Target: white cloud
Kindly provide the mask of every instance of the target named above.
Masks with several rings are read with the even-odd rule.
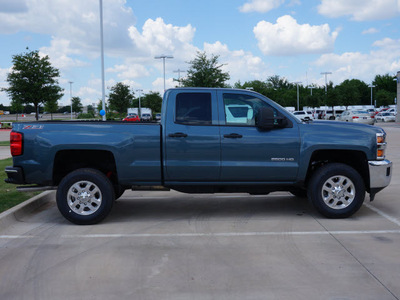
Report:
[[[189,24],[183,27],[174,26],[171,24],[165,24],[162,18],[157,18],[156,20],[148,19],[143,26],[141,34],[136,27],[130,26],[128,30],[131,40],[137,50],[139,50],[139,55],[142,56],[146,55],[151,57],[152,60],[155,55],[167,54],[169,55],[173,54],[177,57],[184,60],[188,58],[188,53],[195,52],[196,48],[191,43],[193,39],[196,29]]]
[[[382,40],[377,41],[372,45],[376,47],[376,50],[370,51],[370,53],[348,52],[341,54],[326,54],[321,56],[315,63],[318,66],[324,69],[328,69],[332,71],[332,77],[338,83],[350,78],[356,78],[370,83],[377,74],[396,73],[400,68],[400,39],[396,40],[387,38]]]
[[[379,30],[376,30],[378,29],[371,27],[373,28],[370,28],[366,30],[363,31],[362,34],[374,34],[379,32]]]
[[[37,33],[50,35],[57,39],[61,39],[69,41],[71,48],[78,49],[86,56],[98,56],[99,52],[99,2],[95,0],[71,0],[67,1],[63,0],[18,0],[18,6],[21,10],[17,13],[5,12],[0,10],[0,33],[12,34],[21,31],[27,31]],[[126,0],[115,0],[113,1],[104,1],[103,13],[104,25],[105,47],[110,55],[117,55],[123,46],[128,46],[130,41],[126,31],[128,27],[135,23],[135,18],[131,9],[126,7]]]
[[[389,19],[400,15],[400,0],[351,0],[353,1],[345,0],[322,0],[320,5],[318,7],[318,12],[323,15],[328,17],[335,18],[345,16],[350,16],[352,20],[359,21],[380,20]]]
[[[114,73],[118,73],[118,77],[122,79],[127,79],[145,77],[150,75],[149,71],[148,71],[144,65],[126,62],[125,64],[120,65],[116,65],[112,68],[107,68],[106,72]]]
[[[258,45],[261,51],[266,55],[291,55],[315,53],[325,53],[333,50],[334,43],[339,31],[331,32],[329,25],[325,24],[317,26],[313,26],[308,24],[298,24],[294,18],[288,15],[277,18],[277,22],[274,24],[264,21],[260,21],[253,30],[255,36],[258,41]]]
[[[57,38],[58,37],[53,37],[50,47],[44,47],[40,48],[40,55],[48,55],[51,61],[54,66],[60,69],[71,69],[71,68],[87,66],[89,65],[88,63],[76,58],[72,58],[71,55],[80,55],[80,50],[71,48],[71,43],[69,40]]]
[[[254,56],[252,53],[241,50],[231,51],[226,44],[222,44],[220,41],[213,44],[204,43],[204,51],[209,55],[213,54],[215,55],[219,55],[219,62],[225,65],[221,68],[226,72],[229,72],[231,78],[230,81],[232,84],[240,80],[245,81],[263,78],[266,78],[269,74],[266,70],[268,69],[260,57]]]
[[[282,5],[285,1],[286,0],[251,0],[247,2],[244,5],[239,8],[240,11],[245,13],[252,12],[257,12],[264,13],[276,8],[277,8]]]

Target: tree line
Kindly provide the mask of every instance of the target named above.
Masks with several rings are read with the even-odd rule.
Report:
[[[6,92],[11,100],[10,111],[15,113],[31,110],[36,113],[36,120],[41,110],[51,113],[60,112],[71,112],[71,105],[58,109],[58,101],[64,95],[63,90],[59,85],[58,80],[60,73],[58,69],[52,66],[48,56],[40,56],[38,51],[30,51],[27,47],[27,52],[12,56],[13,67],[7,76],[8,87],[0,89]],[[289,82],[286,78],[277,75],[271,76],[264,80],[253,80],[242,83],[238,81],[232,86],[227,84],[230,78],[229,73],[223,71],[223,64],[219,64],[219,55],[207,56],[206,52],[197,52],[196,56],[192,61],[188,62],[189,66],[186,77],[176,80],[178,86],[189,87],[230,87],[244,89],[251,89],[268,97],[283,106],[297,107],[297,84]],[[371,104],[371,89],[367,83],[357,79],[349,79],[335,86],[330,82],[325,86],[312,85],[308,86],[299,84],[300,109],[305,106],[311,107],[332,106],[367,105]],[[143,95],[137,95],[124,83],[118,81],[110,90],[106,106],[107,117],[123,117],[129,107],[139,107],[139,98],[141,106],[151,108],[154,113],[161,111],[162,96],[157,92],[150,92]],[[376,75],[372,83],[373,87],[373,104],[379,107],[394,104],[397,86],[392,75],[385,74],[383,75]],[[80,97],[72,97],[72,110],[77,113],[81,112],[83,108]],[[94,106],[88,106],[88,114],[94,116],[95,110]],[[97,109],[102,110],[100,99]],[[0,106],[0,109],[6,110],[4,106]]]

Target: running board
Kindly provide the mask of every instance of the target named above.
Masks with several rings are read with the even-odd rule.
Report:
[[[57,188],[57,186],[19,186],[15,189],[20,192],[34,192],[39,191],[52,190],[56,190]]]
[[[168,191],[172,190],[163,186],[135,186],[137,185],[131,187],[132,192],[133,191]]]

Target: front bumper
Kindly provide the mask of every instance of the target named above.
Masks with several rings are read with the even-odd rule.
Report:
[[[384,160],[380,161],[369,161],[370,186],[371,190],[382,189],[390,184],[391,179],[392,175],[392,162],[388,160]]]

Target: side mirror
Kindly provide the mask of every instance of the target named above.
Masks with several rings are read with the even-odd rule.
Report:
[[[256,125],[259,129],[266,130],[270,130],[274,128],[275,127],[277,128],[292,127],[292,124],[286,117],[282,116],[274,116],[274,112],[272,108],[268,107],[262,107],[258,112],[257,117],[257,121]]]
[[[268,107],[261,107],[257,114],[257,127],[264,130],[270,130],[274,127],[275,119],[273,109]]]

